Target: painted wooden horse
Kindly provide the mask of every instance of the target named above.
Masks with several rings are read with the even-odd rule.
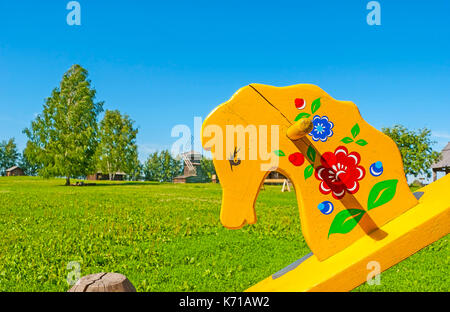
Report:
[[[255,291],[300,290],[349,290],[364,282],[367,275],[367,264],[372,260],[379,262],[382,271],[448,233],[450,222],[450,197],[440,189],[450,186],[450,179],[444,178],[426,193],[434,193],[425,204],[409,191],[400,154],[395,142],[363,120],[355,103],[335,100],[317,86],[305,84],[286,87],[275,87],[258,84],[252,84],[241,89],[228,101],[218,107],[207,117],[202,127],[202,144],[206,150],[211,150],[215,167],[223,190],[223,195],[220,219],[224,226],[231,229],[237,229],[256,222],[255,202],[262,183],[271,170],[279,171],[291,180],[296,192],[303,235],[314,256],[299,262],[282,274],[273,275],[250,289]],[[433,234],[424,234],[428,230]]]

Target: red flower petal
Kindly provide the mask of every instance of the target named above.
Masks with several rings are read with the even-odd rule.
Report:
[[[356,181],[354,181],[353,185],[351,187],[347,187],[347,192],[349,192],[351,194],[355,194],[359,189],[359,183]]]
[[[332,194],[335,199],[339,200],[343,198],[345,194],[345,190],[343,190],[339,192],[332,191],[334,192]]]
[[[290,154],[288,158],[291,163],[295,166],[301,166],[304,162],[304,155],[298,152],[296,153]]]
[[[334,153],[336,156],[341,153],[345,153],[343,154],[348,155],[348,149],[344,146],[341,146],[337,147]]]
[[[343,198],[346,193],[354,194],[358,191],[360,186],[358,181],[364,178],[365,174],[365,170],[362,166],[358,166],[361,160],[360,154],[356,152],[348,153],[346,146],[339,146],[334,153],[328,152],[324,153],[321,158],[321,165],[316,169],[315,174],[316,179],[321,181],[319,188],[320,192],[324,194],[328,194],[331,192],[333,197],[338,200]]]
[[[315,176],[317,180],[322,180],[323,182],[324,178],[322,177],[322,173],[324,173],[326,169],[325,167],[319,166],[315,172]]]
[[[336,164],[336,158],[335,154],[334,154],[330,152],[327,152],[323,154],[321,158],[321,162],[322,166],[327,167],[325,168],[330,168],[334,165]]]
[[[332,191],[330,187],[328,186],[326,182],[322,181],[319,186],[319,189],[321,193],[327,195],[325,194],[329,194]]]
[[[359,164],[361,159],[360,154],[356,152],[351,152],[353,153],[348,154],[347,160],[352,161],[353,161],[355,166]]]

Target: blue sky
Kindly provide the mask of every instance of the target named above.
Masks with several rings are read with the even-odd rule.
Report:
[[[81,26],[69,26],[66,22],[68,0],[49,1],[0,1],[0,140],[15,137],[20,149],[25,146],[26,138],[21,132],[41,110],[45,99],[58,84],[63,74],[72,64],[77,63],[88,69],[99,100],[105,101],[105,109],[118,109],[129,114],[139,127],[138,141],[141,160],[154,150],[170,147],[175,140],[170,134],[176,124],[193,125],[194,116],[206,117],[213,108],[227,100],[241,87],[250,83],[260,83],[281,86],[303,83],[317,84],[336,99],[352,101],[357,104],[364,118],[378,129],[399,123],[413,129],[429,127],[436,142],[435,149],[440,150],[450,139],[450,0],[417,1],[381,0],[381,26],[369,26],[366,22],[368,0],[330,1],[124,1],[81,0]]]

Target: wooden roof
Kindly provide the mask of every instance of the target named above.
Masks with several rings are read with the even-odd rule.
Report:
[[[5,171],[8,172],[18,169],[22,169],[21,168],[17,166],[14,166],[10,168]]]
[[[203,158],[202,154],[193,150],[191,150],[191,151],[183,153],[182,155],[184,155],[188,157],[188,158],[201,159]]]
[[[113,174],[117,175],[126,175],[126,173],[119,171]],[[97,171],[96,174],[104,174],[100,171]],[[105,173],[106,176],[108,173]]]
[[[441,153],[442,157],[441,160],[436,163],[432,164],[431,167],[433,169],[441,169],[449,167],[450,169],[450,142],[448,142],[448,144],[444,148]]]

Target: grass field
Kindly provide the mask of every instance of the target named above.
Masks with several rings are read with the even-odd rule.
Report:
[[[101,185],[85,187],[63,187],[64,180],[43,180],[39,178],[18,177],[14,178],[0,178],[0,291],[67,291],[70,287],[65,279],[74,268],[67,268],[68,262],[77,261],[81,264],[81,275],[102,272],[118,272],[127,276],[139,291],[242,291],[310,252],[301,234],[298,211],[294,192],[281,194],[279,186],[270,186],[260,193],[256,208],[258,219],[257,225],[247,226],[240,230],[228,230],[219,223],[221,192],[219,184],[188,184],[182,185],[130,182],[101,183]],[[448,235],[381,274],[381,286],[360,285],[355,291],[450,291]]]

